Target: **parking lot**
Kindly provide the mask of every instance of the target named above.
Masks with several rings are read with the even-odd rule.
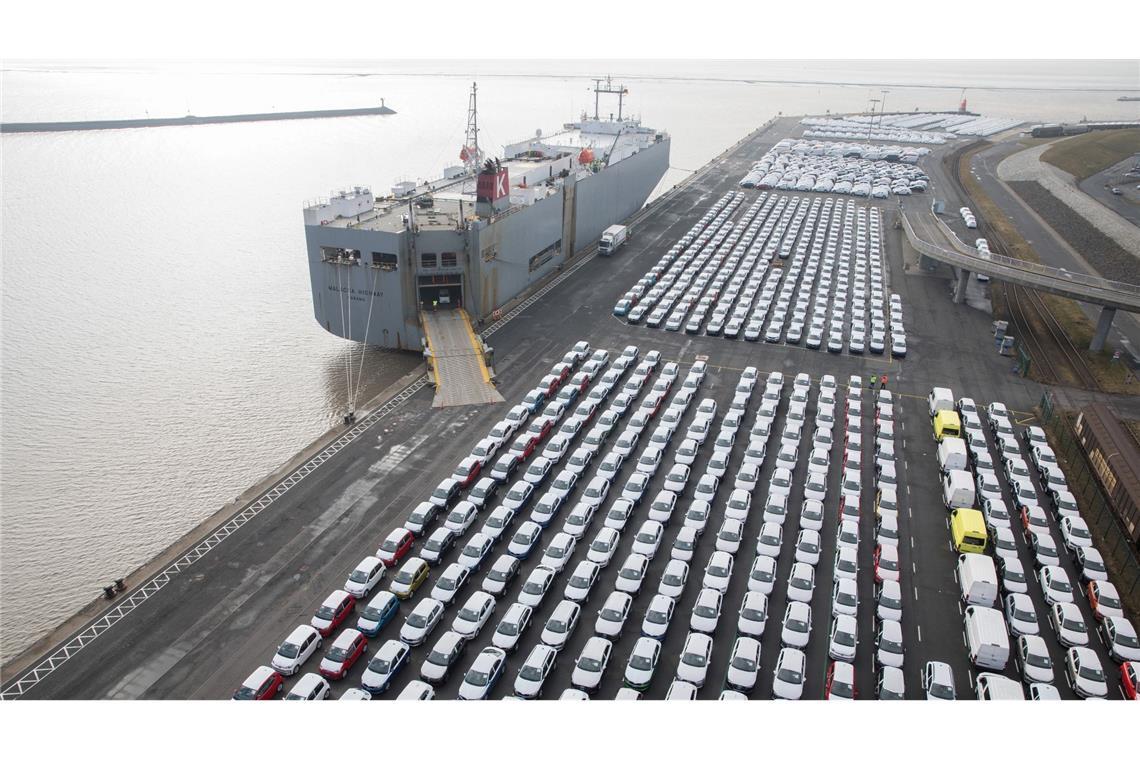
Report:
[[[888,294],[884,270],[882,217],[878,208],[849,201],[760,193],[737,219],[746,194],[729,191],[614,305],[614,316],[629,322],[689,335],[700,334],[755,342],[801,344],[812,350],[905,357],[907,349],[902,300],[898,294]]]

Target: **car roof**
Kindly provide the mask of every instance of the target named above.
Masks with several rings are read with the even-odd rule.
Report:
[[[347,648],[364,635],[359,630],[352,628],[342,631],[333,642],[333,647],[343,648]]]
[[[285,640],[287,643],[298,644],[302,643],[308,636],[318,633],[316,629],[310,625],[306,624],[300,624],[293,630]]]
[[[276,672],[272,667],[262,665],[256,668],[247,678],[243,683],[243,687],[252,688],[258,688],[268,679],[272,677]]]

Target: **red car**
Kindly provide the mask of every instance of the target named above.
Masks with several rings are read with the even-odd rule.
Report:
[[[251,674],[233,694],[233,700],[256,700],[260,701],[273,699],[283,688],[283,678],[281,674],[267,666],[260,666]]]
[[[532,435],[534,446],[544,441],[553,428],[553,421],[548,417],[543,416],[534,420],[528,428],[527,433]]]
[[[461,461],[454,472],[452,478],[459,482],[461,489],[466,489],[473,485],[477,480],[481,472],[482,463],[481,460],[474,456],[468,456]]]
[[[570,375],[571,365],[565,362],[558,362],[552,367],[551,372],[552,375],[558,378],[558,384],[560,385],[566,381]]]
[[[414,541],[414,534],[406,528],[397,528],[392,530],[376,552],[376,556],[381,559],[386,567],[393,567],[411,551]]]
[[[571,379],[571,384],[572,384],[578,387],[580,393],[585,393],[590,383],[590,377],[584,373],[578,372]]]
[[[367,649],[366,639],[363,633],[355,629],[349,629],[342,632],[332,644],[320,664],[320,673],[327,678],[333,680],[338,680],[344,677],[351,668]]]
[[[534,452],[537,442],[535,436],[528,432],[523,432],[516,437],[509,450],[520,464],[526,460]]]
[[[540,380],[536,388],[541,391],[546,398],[550,398],[557,390],[560,384],[559,377],[552,375],[547,375]]]
[[[356,599],[343,590],[338,590],[329,595],[309,623],[319,631],[322,637],[327,637],[341,625],[354,610]]]
[[[1140,689],[1140,666],[1136,662],[1126,661],[1120,665],[1120,670],[1122,682],[1122,688],[1126,698],[1132,700],[1137,700]]]

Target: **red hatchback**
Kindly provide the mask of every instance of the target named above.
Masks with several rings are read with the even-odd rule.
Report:
[[[341,625],[353,611],[355,607],[355,598],[343,590],[338,590],[329,595],[309,623],[319,631],[322,637],[327,637]]]
[[[1126,698],[1132,700],[1137,700],[1140,689],[1140,666],[1135,662],[1127,661],[1120,664],[1120,670],[1122,682],[1122,688]]]
[[[375,555],[383,562],[386,567],[393,567],[411,551],[414,541],[414,534],[406,528],[397,528],[392,531],[382,543]]]
[[[355,663],[367,649],[366,639],[363,633],[355,629],[349,629],[342,632],[332,644],[320,664],[320,674],[332,680],[338,680],[344,677]]]
[[[283,687],[283,678],[281,674],[267,666],[260,666],[244,681],[241,687],[234,692],[233,700],[256,700],[260,701],[273,699]]]
[[[459,482],[460,489],[467,489],[475,483],[481,473],[482,461],[478,458],[474,456],[468,456],[461,461],[454,472],[452,478]]]

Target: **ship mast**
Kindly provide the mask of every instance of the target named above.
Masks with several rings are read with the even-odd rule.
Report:
[[[477,107],[477,84],[473,81],[469,99],[469,103],[465,141],[460,153],[460,157],[466,168],[468,174],[476,174],[482,164],[484,155],[478,144]]]
[[[607,75],[604,80],[600,78],[594,78],[595,85],[594,89],[595,95],[595,108],[594,119],[599,121],[599,100],[601,94],[614,94],[618,95],[619,106],[618,111],[618,121],[622,121],[623,98],[629,91],[624,85],[612,86],[612,78]],[[606,87],[602,87],[603,80]]]

